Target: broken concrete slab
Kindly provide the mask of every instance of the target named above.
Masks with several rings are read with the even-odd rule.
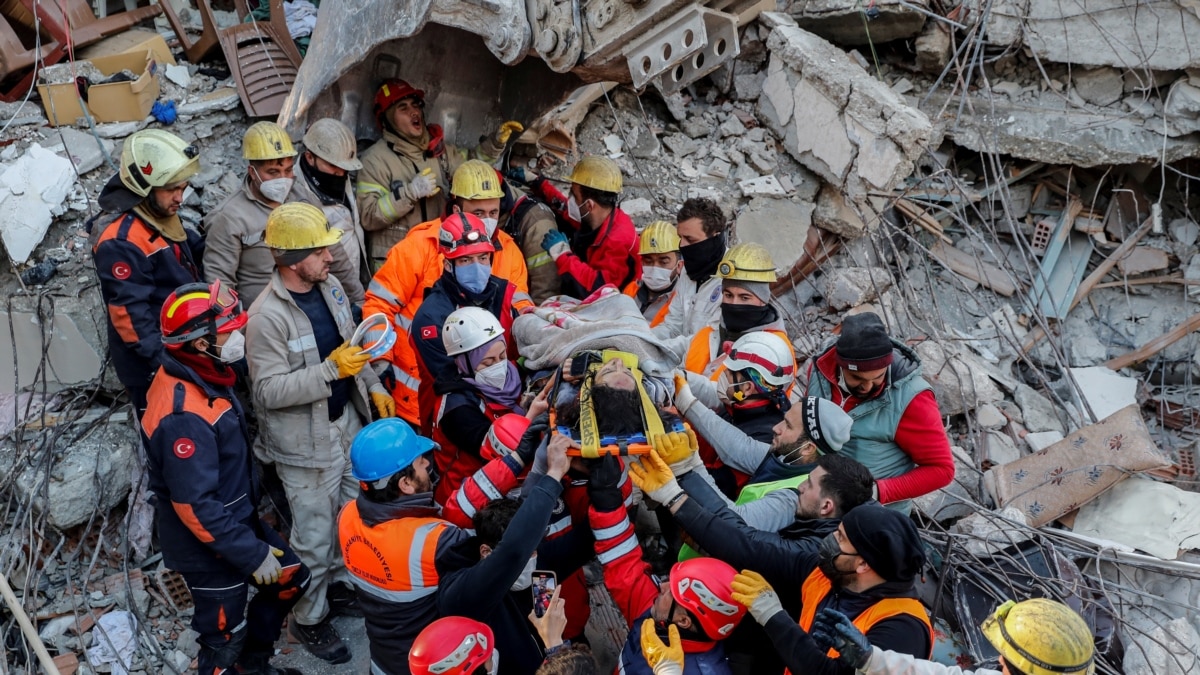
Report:
[[[1171,618],[1163,617],[1158,623],[1148,616],[1142,617],[1134,613],[1130,618],[1131,622],[1143,624],[1136,630],[1126,630],[1125,634],[1132,643],[1126,645],[1122,667],[1124,673],[1152,673],[1156,675],[1193,675],[1200,667],[1200,633],[1186,616]],[[1185,584],[1190,580],[1173,576],[1174,585]]]
[[[817,196],[816,205],[813,215],[813,225],[847,239],[859,238],[866,230],[866,224],[857,207],[847,201],[841,191],[829,185],[823,185]]]
[[[814,205],[808,201],[801,202],[771,197],[754,197],[736,218],[735,231],[739,242],[757,242],[767,247],[780,274],[786,273],[804,253],[804,246],[808,236]]]
[[[1000,400],[1004,397],[987,373],[991,370],[979,357],[966,350],[959,349],[951,343],[932,340],[926,340],[913,347],[922,361],[922,375],[931,384],[941,412],[946,415],[958,415],[974,409],[984,403]]]
[[[866,10],[860,0],[808,0],[792,3],[789,12],[799,26],[837,44],[849,46],[876,44],[914,37],[920,33],[926,22],[926,15],[913,8],[928,9],[928,0],[875,0]]]
[[[1019,460],[1024,454],[1008,434],[998,430],[986,430],[980,437],[981,450],[980,454],[983,466],[988,467],[1003,465]]]
[[[1072,79],[1075,91],[1084,100],[1097,106],[1108,106],[1120,100],[1123,94],[1124,80],[1122,73],[1114,68],[1101,67],[1088,69],[1077,69],[1072,71]]]
[[[785,197],[787,193],[774,175],[770,175],[752,179],[740,181],[738,186],[744,197],[751,198],[760,196],[765,197]]]
[[[0,335],[7,336],[0,340],[0,363],[16,364],[16,368],[0,369],[0,393],[14,393],[20,389],[36,387],[39,392],[43,386],[50,393],[95,381],[103,375],[107,349],[105,315],[97,287],[81,290],[78,297],[54,295],[48,304],[51,310],[39,306],[37,296],[15,295],[11,302],[12,314],[0,310]],[[43,318],[48,310],[52,312],[49,323]]]
[[[913,171],[914,162],[927,148],[939,145],[927,115],[909,106],[904,99],[853,61],[845,52],[816,35],[790,24],[785,16],[774,18],[778,24],[767,39],[771,55],[758,107],[761,119],[781,140],[786,150],[801,163],[844,192],[848,199],[858,200],[875,190],[890,190]]]
[[[20,158],[8,165],[0,175],[0,213],[4,214],[0,227],[0,236],[11,260],[19,264],[25,263],[47,232],[54,217],[62,214],[67,208],[66,201],[76,177],[74,167],[71,161],[33,143]]]
[[[1117,266],[1122,275],[1133,276],[1166,270],[1170,267],[1170,256],[1166,251],[1148,246],[1137,246],[1117,262]]]
[[[226,110],[232,110],[241,103],[237,89],[226,87],[214,90],[196,99],[184,103],[178,107],[177,112],[181,119]]]
[[[949,62],[953,52],[953,44],[950,30],[939,22],[929,21],[925,26],[920,35],[915,41],[916,61],[917,68],[925,73],[939,74]]]
[[[887,269],[880,267],[840,267],[828,271],[823,280],[823,294],[826,301],[832,307],[840,311],[856,307],[873,300],[893,285],[893,280]]]
[[[987,14],[987,40],[993,44],[1014,45],[1022,43],[1040,59],[1061,63],[1112,67],[1134,70],[1178,70],[1200,66],[1200,46],[1193,38],[1200,33],[1200,17],[1191,2],[1172,0],[1152,0],[1133,2],[1129,0],[1085,0],[1075,3],[1041,2],[1037,0],[996,0]]]
[[[1056,431],[1046,431],[1044,432],[1038,432],[1028,433],[1023,439],[1029,447],[1031,452],[1038,452],[1064,439],[1064,435]]]
[[[47,139],[39,144],[45,148],[71,160],[80,175],[84,175],[104,164],[106,155],[116,161],[120,153],[114,154],[114,143],[104,138],[98,139],[87,132],[70,127],[58,127],[48,135]]]
[[[1187,134],[1200,130],[1200,74],[1195,74],[1185,78],[1181,78],[1172,85],[1166,97],[1163,107],[1163,111],[1168,127],[1168,134],[1173,135],[1180,135]]]
[[[1056,407],[1043,395],[1028,385],[1021,383],[1017,387],[1014,393],[1014,399],[1022,411],[1025,427],[1031,432],[1057,431],[1062,434],[1066,434],[1066,428],[1058,416]]]
[[[1026,523],[1026,517],[1016,508],[1005,508],[996,512],[979,512],[965,518],[951,526],[950,531],[965,536],[967,550],[972,554],[979,557],[988,557],[1029,539],[1025,528],[1014,527],[1012,523]]]
[[[1103,419],[1127,406],[1137,404],[1137,395],[1138,379],[1120,375],[1105,367],[1098,367],[1074,368],[1067,369],[1070,375],[1078,385],[1078,389],[1098,420]]]
[[[32,503],[37,511],[45,514],[49,523],[61,531],[88,521],[95,511],[105,512],[122,502],[129,492],[132,479],[138,469],[137,452],[138,434],[131,421],[98,424],[79,439],[72,432],[59,436],[54,452],[56,459],[47,476],[45,466],[25,466],[13,486],[19,498]],[[0,446],[0,453],[6,447],[7,443]]]
[[[1015,102],[985,95],[970,95],[964,110],[976,110],[975,114],[962,114],[950,125],[945,134],[957,144],[973,151],[1003,154],[1040,162],[1088,167],[1145,162],[1175,161],[1200,155],[1200,144],[1195,136],[1163,136],[1163,121],[1157,117],[1147,120],[1130,116],[1117,109],[1081,109],[1058,97],[1046,97],[1037,102]],[[960,99],[935,94],[927,98],[922,110],[936,111],[947,105],[956,109]]]
[[[994,405],[990,403],[985,403],[978,406],[975,410],[975,423],[984,429],[993,430],[1002,428],[1008,424],[1008,418]]]

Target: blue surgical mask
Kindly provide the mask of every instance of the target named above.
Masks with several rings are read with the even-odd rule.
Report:
[[[490,265],[482,263],[471,263],[471,264],[455,267],[455,278],[460,285],[469,292],[475,294],[479,294],[483,292],[486,287],[491,274],[492,269]]]

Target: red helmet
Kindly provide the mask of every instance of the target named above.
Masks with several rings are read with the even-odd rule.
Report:
[[[495,664],[491,663],[494,652],[493,632],[486,624],[463,617],[451,616],[436,620],[420,632],[409,652],[409,666],[413,675],[468,675],[481,667],[488,667],[488,673],[495,673]]]
[[[525,416],[514,413],[508,413],[495,420],[487,433],[480,449],[480,456],[485,461],[489,461],[498,457],[504,457],[514,452],[531,423]]]
[[[246,325],[248,318],[235,291],[224,286],[218,279],[210,284],[200,283],[191,283],[178,287],[165,301],[160,312],[160,326],[164,345],[171,350],[179,349],[185,344],[198,338],[232,332]]]
[[[675,601],[689,611],[697,620],[704,633],[714,641],[719,641],[729,637],[746,612],[746,608],[733,599],[731,586],[736,570],[725,562],[711,558],[695,558],[675,564],[671,569],[669,579],[671,591]]]
[[[477,217],[470,214],[459,212],[446,217],[441,224],[439,232],[439,246],[440,250],[446,258],[453,259],[485,252],[494,253],[495,248],[487,233],[485,224]]]
[[[404,80],[391,78],[384,81],[375,95],[373,112],[377,122],[381,127],[385,127],[384,118],[385,114],[392,105],[405,98],[414,97],[418,99],[419,104],[424,105],[424,91],[415,88]]]

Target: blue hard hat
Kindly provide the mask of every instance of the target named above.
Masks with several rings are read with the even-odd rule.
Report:
[[[353,477],[359,481],[373,482],[392,475],[408,467],[420,456],[437,447],[435,442],[418,434],[405,422],[396,418],[385,418],[371,423],[362,429],[353,439],[350,451],[350,457]]]

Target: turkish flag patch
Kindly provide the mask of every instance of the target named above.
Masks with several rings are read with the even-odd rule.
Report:
[[[422,339],[436,339],[438,336],[438,330],[436,326],[431,325],[422,327],[421,331],[421,335]]]
[[[175,442],[173,449],[174,454],[181,459],[188,459],[194,454],[195,450],[194,442],[190,439],[186,438],[180,438]]]
[[[129,278],[131,274],[131,268],[129,264],[120,260],[112,265],[112,273],[114,277],[120,280],[124,280]]]

